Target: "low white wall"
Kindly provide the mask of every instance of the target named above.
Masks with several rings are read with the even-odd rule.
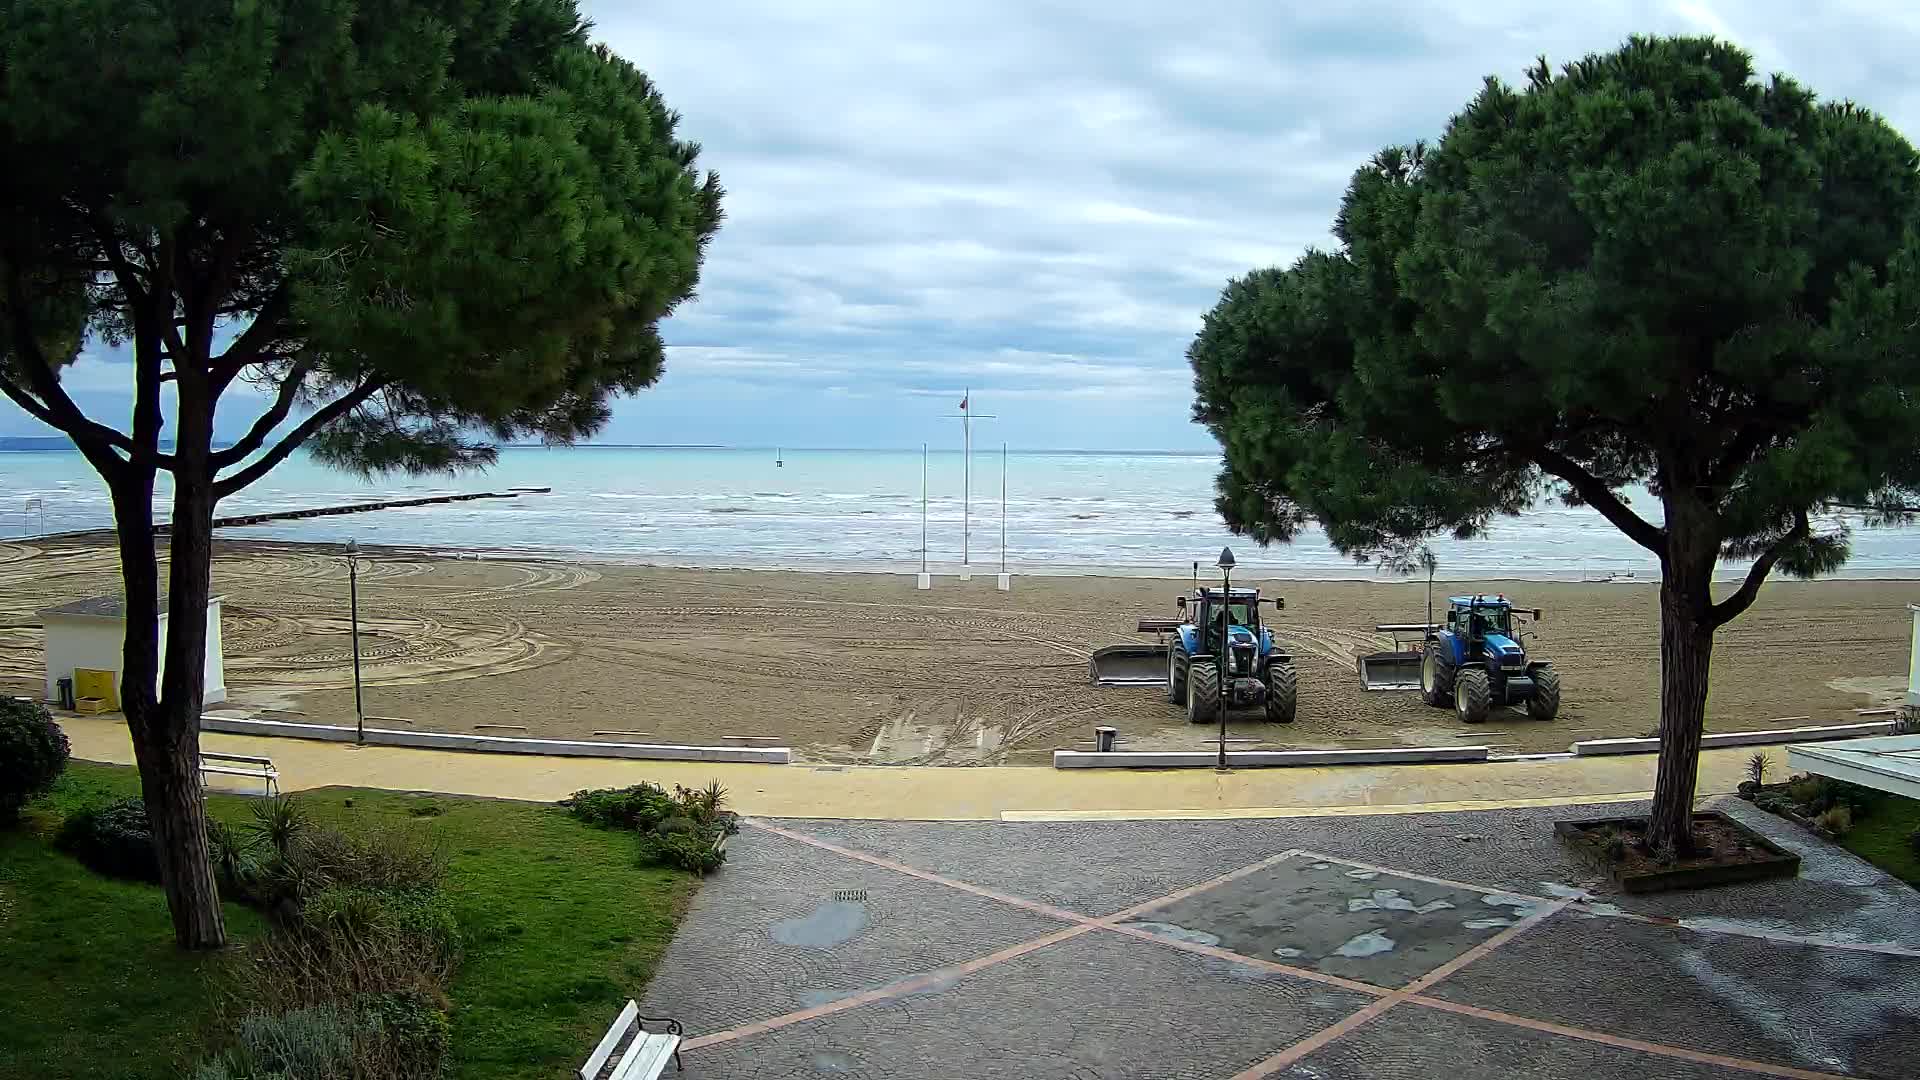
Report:
[[[1742,732],[1711,733],[1702,736],[1701,744],[1703,749],[1772,744],[1882,735],[1891,734],[1894,724],[1891,720],[1840,725],[1803,727]],[[1593,740],[1574,743],[1570,749],[1578,756],[1610,755],[1659,752],[1661,739],[1641,737]]]
[[[365,744],[485,752],[659,760],[789,764],[792,750],[786,747],[706,746],[667,744],[613,743],[397,730],[366,727]],[[355,742],[356,730],[352,727],[209,716],[203,716],[200,727],[204,731],[243,735],[288,737],[343,742]]]
[[[1229,767],[1269,767],[1397,763],[1407,764],[1487,761],[1490,747],[1482,746],[1355,749],[1351,750],[1229,750],[1227,756]],[[1126,751],[1100,752],[1055,750],[1053,760],[1054,768],[1202,768],[1216,766],[1219,757],[1218,751]]]

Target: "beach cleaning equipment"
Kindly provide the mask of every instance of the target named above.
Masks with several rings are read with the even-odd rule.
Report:
[[[1184,708],[1190,722],[1206,722],[1235,707],[1260,706],[1269,722],[1291,723],[1297,712],[1297,674],[1291,658],[1259,618],[1263,602],[1284,609],[1283,597],[1262,597],[1259,588],[1199,587],[1195,563],[1195,584],[1190,594],[1177,596],[1175,618],[1141,618],[1136,631],[1156,635],[1154,644],[1122,644],[1096,649],[1089,659],[1091,682],[1102,687],[1160,687],[1169,701]],[[1231,552],[1222,551],[1222,570],[1231,571]]]
[[[1541,621],[1542,610],[1518,608],[1502,594],[1448,597],[1445,622],[1428,624],[1381,624],[1375,630],[1395,635],[1395,651],[1361,656],[1357,666],[1366,690],[1419,690],[1429,705],[1453,708],[1460,719],[1473,724],[1484,720],[1492,707],[1523,705],[1534,719],[1551,720],[1557,715],[1561,697],[1560,678],[1549,662],[1529,659],[1518,627],[1528,620]],[[1403,649],[1403,637],[1418,635],[1416,647]]]

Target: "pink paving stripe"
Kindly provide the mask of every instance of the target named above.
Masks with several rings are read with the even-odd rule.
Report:
[[[745,821],[749,826],[852,859],[919,879],[1065,921],[1089,925],[1097,921],[1091,917],[1042,903],[997,892],[858,850],[845,847],[795,831],[757,821]]]
[[[1493,888],[1431,876],[1301,849],[1297,852],[1299,856],[1394,876],[1486,894],[1499,894],[1515,896],[1526,900],[1546,903],[1549,899],[1510,890]]]
[[[950,967],[936,970],[901,982],[848,997],[824,1005],[785,1014],[737,1028],[688,1039],[682,1045],[686,1051],[750,1037],[877,1002],[908,995],[945,981],[958,978],[1019,957],[1056,943],[1091,932],[1096,924],[1086,923],[1068,927]]]
[[[1287,1068],[1308,1054],[1350,1033],[1398,1004],[1402,998],[1396,996],[1381,999],[1337,1022],[1287,1047],[1278,1053],[1257,1063],[1235,1076],[1231,1080],[1256,1080],[1273,1075]]]
[[[1503,946],[1556,914],[1567,905],[1564,901],[1540,909],[1411,983],[1400,992],[1402,997],[1423,991]]]
[[[1111,923],[1138,915],[1182,900],[1275,865],[1298,854],[1297,849],[1290,849],[1212,879],[1151,900],[1145,901],[1107,916],[1101,921]]]
[[[1654,1043],[1541,1021],[1440,999],[1411,995],[1404,999],[1414,1005],[1524,1028],[1544,1033],[1638,1051],[1654,1055],[1767,1075],[1808,1080],[1849,1080],[1843,1075],[1810,1071]]]
[[[1300,978],[1375,996],[1390,996],[1398,992],[1391,989],[1327,974],[1315,970],[1288,965],[1236,953],[1219,947],[1167,938],[1128,925],[1108,925],[1101,929],[1187,952],[1228,961],[1271,972]]]

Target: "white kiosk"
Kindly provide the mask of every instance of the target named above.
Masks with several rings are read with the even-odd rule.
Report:
[[[115,689],[119,691],[125,629],[125,604],[122,595],[90,598],[40,610],[38,614],[45,629],[45,699],[50,703],[59,701],[59,680],[75,678],[75,669],[113,671]],[[221,630],[222,597],[215,596],[209,599],[207,614],[208,635],[204,671],[204,701],[209,704],[221,702],[226,698]],[[160,652],[164,659],[169,620],[166,597],[160,599],[158,637]]]

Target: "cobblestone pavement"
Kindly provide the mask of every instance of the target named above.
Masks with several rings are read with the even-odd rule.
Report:
[[[1788,881],[1641,897],[1610,894],[1551,837],[1551,821],[1583,814],[1565,807],[1395,817],[1071,823],[752,821],[729,848],[729,864],[703,888],[647,991],[641,1012],[684,1022],[688,1080],[834,1077],[1187,1078],[1325,1080],[1546,1078],[1916,1077],[1920,1067],[1920,893],[1780,820],[1732,799],[1719,806],[1803,856],[1802,876]]]

